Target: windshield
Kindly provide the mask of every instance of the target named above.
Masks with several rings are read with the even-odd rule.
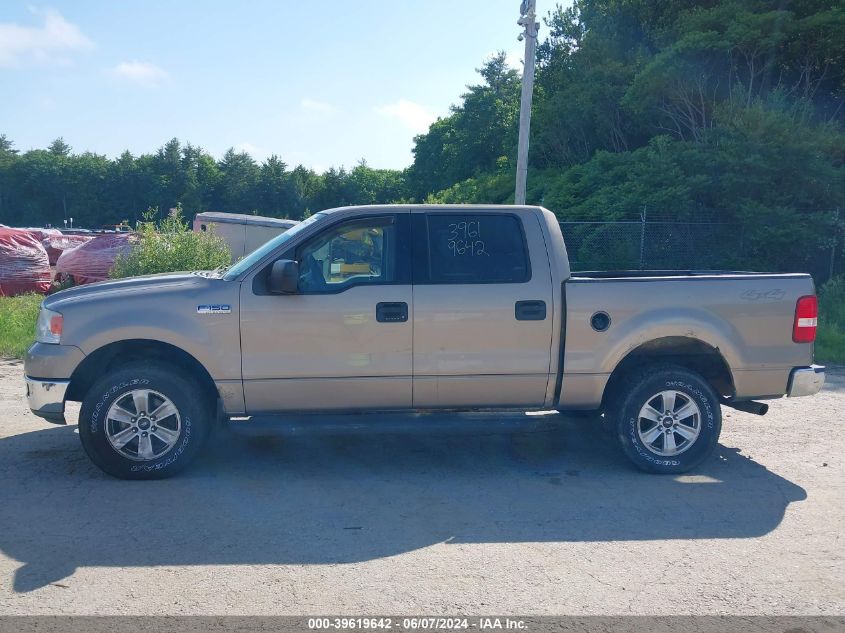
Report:
[[[222,279],[228,280],[232,280],[236,278],[255,264],[287,242],[316,221],[324,217],[323,213],[317,213],[282,233],[250,253],[230,267],[226,272]]]

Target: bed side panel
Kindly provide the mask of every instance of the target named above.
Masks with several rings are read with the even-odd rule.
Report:
[[[719,350],[731,369],[738,397],[760,397],[784,394],[789,369],[812,364],[812,344],[796,344],[791,341],[796,298],[815,292],[811,278],[797,275],[770,276],[692,277],[681,279],[570,280],[566,285],[567,329],[561,406],[598,406],[607,379],[624,357],[640,345],[659,338],[675,336],[697,339]],[[611,326],[604,332],[595,332],[590,323],[592,315],[602,310],[611,317]]]

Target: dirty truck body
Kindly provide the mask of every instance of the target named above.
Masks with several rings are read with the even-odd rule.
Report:
[[[539,206],[355,206],[318,213],[274,239],[225,271],[167,274],[105,282],[60,292],[44,300],[36,341],[27,354],[25,370],[30,407],[38,415],[61,424],[66,400],[82,401],[79,428],[83,446],[98,466],[119,477],[142,478],[169,476],[189,462],[220,417],[303,411],[518,409],[601,410],[616,430],[624,452],[638,467],[655,472],[681,472],[694,467],[713,451],[720,431],[722,404],[762,413],[766,406],[749,400],[814,394],[824,384],[823,368],[813,364],[816,306],[812,279],[804,274],[676,272],[571,273],[563,236],[555,215]]]

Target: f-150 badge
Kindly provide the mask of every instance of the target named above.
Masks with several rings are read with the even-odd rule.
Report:
[[[216,304],[214,305],[201,305],[197,306],[197,314],[227,314],[231,313],[231,306],[227,304]]]

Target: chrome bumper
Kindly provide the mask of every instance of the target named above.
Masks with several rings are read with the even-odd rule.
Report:
[[[70,383],[69,380],[36,379],[25,376],[26,389],[28,405],[34,414],[50,422],[61,424],[65,424],[64,411],[65,394]]]
[[[809,396],[818,393],[823,387],[825,380],[824,366],[818,365],[813,365],[809,367],[796,368],[791,371],[786,394],[789,397]]]

